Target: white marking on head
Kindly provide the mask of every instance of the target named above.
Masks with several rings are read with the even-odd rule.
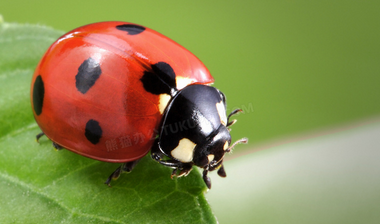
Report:
[[[214,157],[216,157],[212,154],[210,154],[207,156],[208,158],[209,163],[214,160]]]
[[[189,85],[190,83],[191,85],[192,79],[184,77],[178,76],[176,76],[176,86],[178,90],[180,90]]]
[[[184,138],[180,140],[178,145],[176,148],[171,151],[171,155],[176,159],[182,162],[187,163],[192,161],[193,159],[194,149],[196,145],[195,143],[194,143],[190,140],[186,138]]]
[[[158,105],[160,113],[163,114],[171,98],[171,96],[165,93],[159,95],[159,105]]]
[[[229,146],[229,145],[228,141],[226,141],[223,148],[225,152],[228,148]]]
[[[225,107],[223,103],[223,101],[220,102],[216,104],[216,108],[218,112],[221,122],[225,127],[227,123],[226,110],[225,112]]]

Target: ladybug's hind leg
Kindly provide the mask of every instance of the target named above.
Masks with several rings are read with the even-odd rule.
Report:
[[[52,142],[53,146],[56,150],[60,150],[64,148],[63,147],[57,143],[56,142]],[[46,134],[42,132],[36,135],[36,141],[39,142],[39,139]]]
[[[115,170],[108,178],[105,183],[106,184],[111,187],[110,182],[113,180],[111,179],[115,180],[119,178],[121,174],[121,173],[126,172],[131,172],[136,165],[140,160],[137,160],[133,161],[124,163]]]
[[[52,142],[53,146],[56,150],[60,150],[64,149],[62,146],[54,142],[53,143]]]

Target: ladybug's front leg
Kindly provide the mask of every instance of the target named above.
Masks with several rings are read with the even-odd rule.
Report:
[[[175,177],[173,176],[179,177],[188,175],[188,174],[192,169],[192,163],[183,163],[179,161],[171,159],[163,159],[167,156],[159,149],[158,140],[158,138],[154,143],[151,150],[151,157],[158,162],[163,165],[174,169],[171,175],[171,178]]]
[[[211,179],[207,176],[208,172],[208,171],[207,169],[204,169],[202,176],[205,183],[209,190],[210,188],[211,190]]]
[[[181,166],[177,168],[174,169],[171,175],[172,180],[174,176],[178,177],[187,176],[190,172],[192,169],[192,164],[188,163],[181,163]],[[179,170],[179,174],[178,172]]]

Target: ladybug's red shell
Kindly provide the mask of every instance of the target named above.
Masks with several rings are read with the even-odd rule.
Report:
[[[76,153],[95,159],[108,162],[126,162],[136,160],[147,154],[152,145],[166,106],[171,97],[170,92],[160,92],[160,86],[151,81],[149,77],[157,76],[159,80],[164,79],[173,79],[173,88],[178,90],[192,83],[208,84],[214,81],[208,70],[198,58],[184,48],[168,38],[150,29],[138,25],[121,22],[102,22],[88,25],[78,28],[66,34],[57,40],[48,50],[40,62],[33,76],[31,90],[32,105],[35,119],[42,130],[52,141]],[[164,77],[159,76],[162,72]]]

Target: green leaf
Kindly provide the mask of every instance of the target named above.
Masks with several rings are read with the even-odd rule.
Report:
[[[204,196],[206,189],[199,171],[195,169],[187,177],[170,180],[171,170],[158,164],[148,157],[144,157],[131,174],[124,174],[109,187],[103,184],[109,174],[117,168],[118,164],[100,162],[80,156],[67,150],[55,151],[51,145],[51,141],[44,137],[40,139],[40,144],[35,142],[35,137],[40,131],[33,118],[29,100],[30,82],[35,67],[48,46],[63,33],[49,28],[33,25],[25,25],[4,23],[0,21],[0,158],[0,219],[2,223],[166,223],[215,223],[216,220]]]

